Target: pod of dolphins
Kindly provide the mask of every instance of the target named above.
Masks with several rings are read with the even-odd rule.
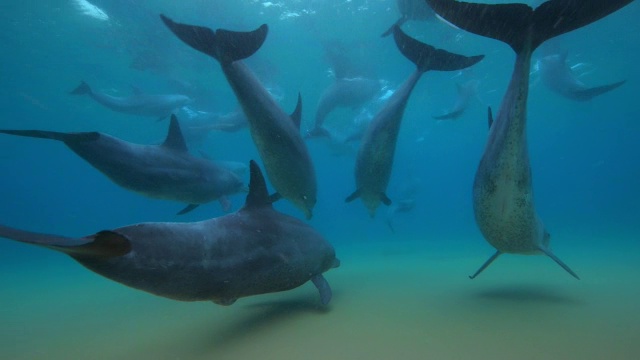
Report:
[[[233,304],[238,298],[293,289],[309,281],[317,288],[323,306],[331,300],[332,290],[322,274],[340,264],[330,243],[305,222],[276,211],[271,204],[281,198],[291,201],[309,220],[316,202],[317,186],[314,167],[300,131],[301,115],[301,96],[292,114],[286,113],[243,61],[259,50],[266,38],[269,27],[263,25],[252,31],[239,32],[178,23],[163,14],[160,19],[175,36],[192,48],[217,60],[246,117],[248,129],[276,194],[268,194],[266,182],[258,163],[249,161],[250,179],[245,204],[236,212],[198,222],[184,223],[139,223],[76,238],[30,232],[0,225],[0,237],[63,252],[90,270],[116,282],[163,297],[184,301],[211,301],[223,305]],[[408,36],[399,26],[407,20],[422,20],[437,16],[458,28],[507,43],[516,54],[512,77],[496,116],[488,109],[489,135],[473,183],[473,208],[476,222],[485,240],[497,250],[470,278],[475,278],[502,254],[542,254],[549,257],[575,278],[577,274],[551,251],[549,234],[535,210],[526,132],[527,108],[532,52],[547,40],[590,24],[628,5],[634,0],[549,0],[534,9],[524,4],[485,4],[446,0],[397,1],[403,16],[385,34],[392,34],[399,51],[417,67],[371,121],[360,144],[355,167],[355,190],[346,200],[361,199],[373,218],[379,204],[392,205],[386,190],[392,170],[397,139],[403,115],[413,89],[424,73],[430,70],[453,71],[469,67],[482,60],[483,56],[463,56],[430,46]],[[234,166],[190,156],[177,118],[171,112],[190,101],[189,97],[134,94],[127,98],[118,98],[95,92],[84,82],[72,94],[87,94],[99,103],[116,111],[160,118],[171,116],[168,135],[161,145],[133,144],[99,132],[65,133],[36,130],[0,130],[3,134],[58,140],[121,187],[152,197],[187,203],[184,213],[202,204],[246,190]],[[620,86],[621,82],[592,89],[574,83],[573,95],[580,101]],[[456,107],[440,118],[456,118],[464,108]],[[322,133],[322,120],[316,120],[315,133]]]

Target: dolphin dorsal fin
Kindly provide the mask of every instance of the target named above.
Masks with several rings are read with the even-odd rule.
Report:
[[[177,151],[187,151],[187,147],[179,123],[175,114],[171,115],[169,130],[166,138],[162,145],[163,146],[169,149]]]
[[[248,208],[263,207],[267,206],[271,207],[272,200],[268,193],[265,180],[259,166],[254,160],[250,160],[250,174],[249,193],[246,198],[244,208]]]
[[[298,98],[296,107],[293,112],[290,116],[294,123],[294,124],[298,130],[300,130],[301,124],[302,108],[302,104],[301,95],[302,94],[298,93]]]

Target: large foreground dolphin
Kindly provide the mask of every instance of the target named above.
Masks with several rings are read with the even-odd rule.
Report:
[[[86,82],[82,81],[80,85],[69,93],[73,95],[88,95],[94,100],[100,104],[114,111],[129,114],[142,116],[153,117],[160,120],[166,118],[178,109],[194,101],[186,95],[178,94],[145,94],[136,89],[132,95],[127,97],[118,97],[98,92],[94,92]]]
[[[543,84],[555,92],[569,99],[577,101],[586,101],[610,91],[624,84],[624,80],[610,84],[593,87],[590,87],[583,83],[567,64],[567,51],[562,53],[550,54],[540,58],[537,62],[538,67]]]
[[[250,56],[260,48],[266,37],[268,29],[266,24],[251,32],[236,32],[219,29],[215,31],[209,28],[177,23],[161,14],[162,21],[176,36],[188,45],[218,60],[227,79],[248,119],[250,132],[264,165],[269,179],[279,195],[287,199],[304,212],[308,220],[312,215],[312,210],[316,202],[317,187],[315,173],[310,156],[300,134],[301,108],[300,96],[295,112],[291,117],[283,111],[266,88],[260,82],[253,73],[241,60]]]
[[[205,159],[195,157],[189,154],[176,117],[172,115],[167,137],[161,145],[143,145],[130,143],[100,132],[63,133],[50,131],[30,130],[0,130],[0,133],[22,136],[56,140],[61,141],[74,152],[114,182],[122,187],[149,197],[183,202],[189,204],[180,214],[190,211],[199,205],[219,199],[225,205],[224,196],[237,193],[245,189],[242,180],[234,172],[226,167]]]
[[[483,56],[468,57],[451,53],[420,42],[408,36],[396,25],[393,30],[394,38],[396,44],[401,53],[415,64],[417,68],[393,94],[382,109],[374,117],[366,130],[357,155],[355,169],[356,191],[346,198],[347,203],[359,197],[368,209],[371,217],[373,217],[380,202],[390,206],[391,201],[385,193],[390,178],[396,146],[397,139],[404,111],[413,89],[423,73],[430,70],[451,71],[462,69],[470,66],[481,60]]]
[[[69,238],[60,236],[34,233],[0,226],[0,237],[45,247],[65,253],[90,270],[119,283],[160,296],[181,301],[211,301],[223,305],[232,305],[238,298],[293,289],[311,280],[320,292],[321,302],[326,305],[331,299],[331,289],[322,274],[339,264],[332,246],[311,227],[292,217],[279,213],[272,208],[264,179],[256,163],[252,161],[250,165],[251,171],[250,190],[243,208],[232,214],[195,223],[142,223],[104,231],[80,238]]]
[[[497,39],[507,43],[516,53],[515,65],[510,83],[502,102],[497,118],[493,122],[490,112],[490,131],[485,150],[476,173],[473,189],[473,202],[476,221],[484,237],[497,251],[471,278],[476,277],[502,253],[535,254],[546,254],[573,276],[579,277],[552,253],[549,247],[550,237],[534,208],[531,173],[526,136],[526,113],[532,52],[546,40],[589,24],[629,4],[633,0],[550,0],[534,9],[524,4],[507,4],[493,5],[461,2],[450,0],[427,0],[433,9],[446,20],[463,29],[480,35]]]

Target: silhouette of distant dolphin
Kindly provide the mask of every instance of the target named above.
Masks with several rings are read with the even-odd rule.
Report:
[[[480,83],[478,80],[473,79],[462,83],[457,83],[456,86],[458,96],[457,97],[452,108],[445,113],[441,115],[433,116],[434,119],[439,120],[451,120],[459,118],[465,111],[468,107],[472,99],[477,95],[478,87]]]
[[[266,38],[268,29],[266,24],[251,32],[237,32],[220,29],[214,30],[204,27],[178,23],[160,14],[163,22],[178,38],[193,48],[214,58],[218,61],[248,120],[251,134],[264,165],[269,179],[278,193],[277,197],[282,196],[303,211],[308,220],[312,215],[312,210],[316,202],[317,188],[315,173],[308,150],[300,134],[301,108],[301,100],[299,95],[297,107],[292,116],[285,113],[276,102],[272,96],[251,71],[241,60],[250,56],[260,48]]]
[[[176,117],[172,115],[166,140],[160,145],[141,145],[127,142],[100,132],[61,133],[50,131],[28,130],[0,130],[0,133],[22,136],[56,140],[61,141],[74,152],[114,182],[124,188],[154,198],[184,202],[190,204],[178,214],[183,214],[192,210],[199,205],[220,199],[222,204],[226,207],[224,196],[238,193],[244,189],[242,181],[234,172],[209,160],[195,157],[189,154]]]
[[[393,31],[394,26],[400,26],[409,20],[426,21],[435,18],[435,13],[424,0],[397,0],[396,3],[401,16],[390,28],[381,35],[383,37],[390,35]]]
[[[194,101],[186,95],[176,94],[163,94],[157,95],[141,93],[138,89],[134,89],[134,94],[127,97],[118,97],[92,91],[90,87],[86,82],[82,81],[80,85],[69,93],[73,95],[88,95],[94,100],[100,104],[114,111],[129,114],[150,117],[154,117],[160,120],[165,118],[178,109]]]
[[[567,56],[566,52],[562,53],[548,55],[541,58],[537,62],[541,77],[542,82],[549,88],[555,92],[569,99],[577,101],[586,101],[610,91],[624,84],[625,80],[605,85],[593,87],[589,87],[579,80],[577,76],[567,64],[566,60]]]
[[[535,210],[533,198],[531,169],[528,154],[526,132],[526,113],[532,52],[546,40],[579,28],[595,21],[629,4],[633,0],[550,0],[533,9],[526,4],[502,4],[496,5],[460,2],[451,0],[427,0],[431,7],[442,17],[456,26],[476,34],[500,40],[510,45],[516,54],[515,65],[510,83],[494,123],[489,109],[490,134],[485,150],[476,173],[473,189],[473,202],[476,221],[484,237],[498,251],[470,278],[474,278],[503,253],[534,254],[546,254],[573,276],[579,278],[571,269],[552,253],[549,247],[550,237]]]
[[[333,247],[315,230],[299,220],[275,211],[272,207],[263,176],[253,160],[250,164],[251,171],[250,190],[243,208],[235,213],[199,222],[187,223],[142,223],[104,231],[80,238],[71,238],[54,235],[41,234],[0,226],[0,237],[48,248],[65,253],[90,270],[119,283],[160,296],[181,301],[211,301],[223,305],[231,305],[240,297],[283,291],[295,288],[311,280],[320,292],[321,302],[326,305],[331,300],[332,292],[322,273],[339,265]]]
[[[483,56],[468,57],[451,53],[420,42],[408,36],[396,25],[393,30],[394,38],[396,44],[401,53],[415,64],[417,68],[401,86],[393,93],[384,106],[371,121],[364,135],[357,155],[355,169],[356,191],[346,198],[347,203],[359,197],[368,209],[371,217],[373,217],[380,202],[390,206],[391,201],[385,193],[391,174],[398,134],[406,105],[413,89],[423,73],[430,70],[447,71],[457,70],[471,66],[481,60]]]

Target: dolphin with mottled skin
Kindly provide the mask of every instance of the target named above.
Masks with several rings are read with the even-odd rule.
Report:
[[[401,53],[416,65],[416,69],[393,94],[384,106],[371,121],[366,130],[358,151],[355,169],[356,191],[346,198],[347,203],[359,197],[363,202],[369,211],[370,217],[374,216],[377,208],[381,202],[388,206],[392,203],[385,193],[390,178],[399,130],[405,109],[409,98],[417,82],[425,72],[430,70],[445,71],[453,71],[468,67],[480,61],[484,56],[468,57],[451,53],[420,42],[406,35],[398,26],[394,26],[393,32],[395,42]]]
[[[250,165],[251,171],[250,190],[243,208],[234,213],[200,222],[186,223],[142,223],[105,231],[79,238],[71,238],[54,235],[36,233],[0,226],[0,237],[44,247],[65,253],[91,271],[124,285],[167,298],[183,301],[212,301],[221,305],[232,305],[238,298],[293,289],[311,280],[319,291],[322,304],[328,304],[332,296],[331,288],[322,273],[339,265],[333,247],[315,230],[297,219],[275,211],[272,207],[264,179],[256,163],[252,161]]]
[[[469,106],[473,98],[477,97],[477,93],[480,82],[481,81],[474,79],[465,82],[456,84],[457,94],[458,95],[452,107],[444,114],[433,116],[434,119],[439,120],[453,120],[458,118],[463,115],[463,114]]]
[[[544,56],[537,61],[537,67],[540,72],[540,76],[543,84],[553,91],[569,99],[577,101],[588,101],[597,96],[601,95],[617,88],[627,81],[620,81],[610,84],[593,87],[589,87],[580,80],[568,65],[566,60],[567,56],[566,52],[562,53],[552,54]]]
[[[534,9],[524,4],[502,4],[496,5],[460,2],[451,0],[427,0],[431,7],[442,17],[456,26],[473,33],[505,42],[516,52],[516,58],[512,78],[502,102],[501,107],[495,122],[489,110],[490,133],[489,137],[476,174],[473,187],[473,204],[476,221],[484,237],[497,251],[470,277],[474,278],[503,253],[528,254],[545,254],[576,278],[577,274],[552,253],[549,244],[550,236],[534,208],[531,170],[527,146],[526,127],[527,103],[532,52],[547,40],[589,24],[629,4],[633,0],[550,0]]]
[[[132,95],[127,97],[117,97],[102,93],[92,91],[91,87],[86,82],[82,81],[80,85],[69,93],[73,95],[87,95],[100,104],[114,111],[129,114],[155,118],[161,120],[169,116],[178,109],[194,101],[187,96],[180,94],[145,94],[136,89]]]
[[[396,3],[401,16],[388,30],[380,36],[385,37],[392,34],[394,26],[400,26],[409,20],[422,21],[430,20],[437,18],[435,13],[424,0],[397,0]]]
[[[219,63],[247,118],[251,135],[264,164],[267,175],[277,192],[276,198],[281,196],[290,201],[304,213],[307,219],[311,218],[316,199],[317,188],[315,172],[310,156],[300,133],[301,109],[301,100],[299,95],[296,109],[291,117],[283,111],[266,88],[259,81],[251,70],[241,61],[255,53],[261,46],[266,38],[268,29],[266,24],[251,32],[237,32],[220,29],[214,30],[204,27],[178,23],[161,14],[162,21],[177,37],[191,47],[216,59]]]
[[[225,197],[242,191],[245,187],[240,177],[232,170],[223,165],[190,155],[181,132],[177,118],[172,115],[167,136],[161,145],[143,145],[127,142],[103,133],[95,132],[66,133],[35,130],[0,130],[0,133],[13,135],[62,141],[71,150],[118,185],[129,190],[154,198],[183,202],[189,205],[178,214],[183,214],[192,210],[198,206],[218,199],[228,211],[228,202]]]

